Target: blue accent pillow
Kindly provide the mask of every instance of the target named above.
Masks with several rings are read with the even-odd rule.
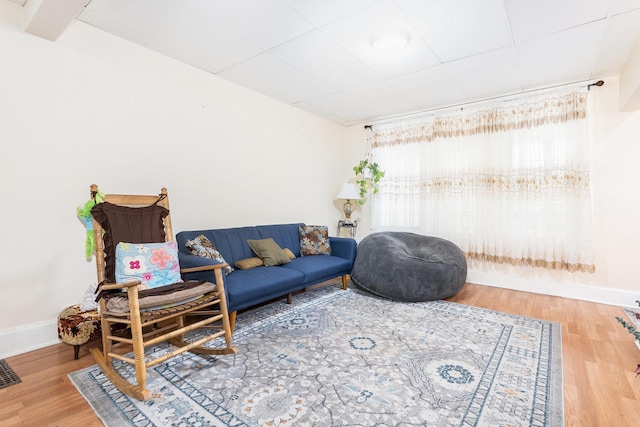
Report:
[[[120,242],[116,247],[116,267],[115,278],[117,283],[122,283],[131,279],[139,279],[142,283],[140,289],[150,289],[181,282],[180,270],[178,260],[178,247],[175,241],[160,243],[147,243],[141,244]]]

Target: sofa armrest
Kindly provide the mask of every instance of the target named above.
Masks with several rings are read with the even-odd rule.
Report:
[[[351,238],[339,237],[329,237],[332,255],[346,259],[353,265],[355,261],[357,250],[357,244],[355,240]]]
[[[184,280],[206,280],[210,281],[215,280],[214,271],[215,268],[221,268],[227,265],[226,263],[222,263],[216,260],[196,255],[189,254],[182,252],[178,252],[180,270]]]

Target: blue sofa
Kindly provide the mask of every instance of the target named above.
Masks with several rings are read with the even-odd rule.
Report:
[[[296,257],[288,263],[277,266],[261,266],[246,270],[236,269],[224,278],[231,323],[234,324],[237,311],[284,296],[291,298],[292,292],[338,277],[342,277],[343,286],[346,290],[346,277],[351,271],[355,261],[357,244],[352,238],[330,237],[331,255],[323,255],[301,256],[300,249],[299,228],[304,223],[291,224],[266,225],[221,229],[187,231],[177,232],[176,239],[179,250],[179,262],[182,269],[198,267],[215,264],[215,260],[191,254],[185,243],[202,234],[212,242],[228,264],[235,268],[235,263],[239,260],[256,256],[246,241],[273,238],[280,247],[290,249]],[[206,280],[213,281],[213,272],[209,270],[183,274],[185,280]]]

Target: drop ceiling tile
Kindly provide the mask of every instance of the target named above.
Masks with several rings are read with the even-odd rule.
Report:
[[[118,13],[128,13],[129,8],[137,7],[139,10],[139,5],[135,7],[136,3],[146,4],[148,0],[91,0],[85,9],[94,12],[112,16]]]
[[[594,71],[594,76],[607,76],[619,74],[627,59],[632,47],[639,36],[640,30],[640,8],[634,11],[613,16],[609,20],[607,30],[601,47],[597,65]],[[636,3],[640,5],[640,0]]]
[[[340,19],[355,13],[359,10],[378,0],[351,0],[347,1],[341,0],[284,0],[284,2],[318,27]]]
[[[531,39],[606,18],[608,13],[610,0],[539,0],[535,1],[505,0],[511,24],[511,29],[516,42]]]
[[[523,84],[523,74],[515,47],[509,47],[446,63],[443,66],[467,97],[480,99],[522,90]]]
[[[580,26],[544,37],[520,43],[519,52],[521,65],[524,73],[524,84],[529,88],[567,83],[585,80],[590,78],[600,50],[601,41],[607,27],[605,19],[589,24]]]
[[[348,90],[344,92],[347,96],[362,105],[374,111],[382,116],[395,115],[418,109],[420,106],[405,94],[400,92],[388,83],[383,82],[357,89]]]
[[[257,0],[227,1],[195,0],[178,0],[184,7],[200,15],[207,20],[218,25],[223,28],[264,49],[269,49],[315,28],[313,24],[279,0]]]
[[[503,0],[464,0],[448,1],[398,0],[399,7],[405,12],[416,28],[442,63],[511,45],[511,37],[508,24],[508,20]]]
[[[612,0],[610,10],[610,14],[613,15],[630,11],[640,9],[640,1],[636,0]]]
[[[337,93],[316,98],[303,102],[295,104],[299,108],[306,110],[325,117],[339,117],[342,124],[348,125],[365,121],[370,120],[378,116],[376,112],[369,109],[363,106],[341,93]]]
[[[442,66],[434,68],[409,75],[390,80],[389,83],[397,90],[414,100],[419,109],[422,110],[451,105],[459,103],[464,99],[463,94],[460,89]]]
[[[272,49],[269,52],[291,65],[307,73],[326,85],[335,89],[341,89],[354,86],[359,86],[373,82],[380,79],[374,73],[330,38],[318,30],[315,30]]]
[[[338,22],[325,26],[320,29],[331,37],[369,68],[378,74],[381,78],[386,79],[408,74],[438,65],[439,62],[429,47],[420,36],[407,17],[397,6],[394,1],[384,0],[373,4],[355,15],[350,16]],[[375,52],[371,44],[372,37],[379,31],[398,27],[407,30],[410,34],[410,39],[406,47],[400,51],[392,58],[386,58]]]
[[[86,9],[78,19],[118,36],[170,56],[177,52],[181,52],[181,59],[189,57],[198,58],[199,62],[209,64],[206,69],[212,72],[219,71],[259,53],[259,49],[246,41],[209,22],[192,12],[169,0],[139,0],[132,2],[120,2],[117,7],[99,2]]]
[[[447,1],[421,0],[240,0],[229,2],[218,0],[91,0],[77,19],[110,33],[244,85],[250,88],[343,124],[353,123],[442,107],[498,96],[523,90],[617,74],[640,33],[640,0],[453,0]],[[400,25],[409,31],[411,38],[407,49],[394,60],[376,55],[370,43],[375,31]]]
[[[246,86],[256,91],[290,103],[294,103],[328,94],[333,91],[310,76],[275,57],[267,53],[263,53],[241,63],[229,68],[218,74],[219,76]]]

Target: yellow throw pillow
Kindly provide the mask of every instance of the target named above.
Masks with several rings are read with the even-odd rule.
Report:
[[[286,253],[290,260],[292,260],[296,258],[295,254],[288,248],[283,248],[284,252]]]
[[[255,257],[250,257],[252,258],[248,258],[240,260],[239,260],[235,263],[235,267],[242,270],[245,270],[265,265],[261,258]]]

